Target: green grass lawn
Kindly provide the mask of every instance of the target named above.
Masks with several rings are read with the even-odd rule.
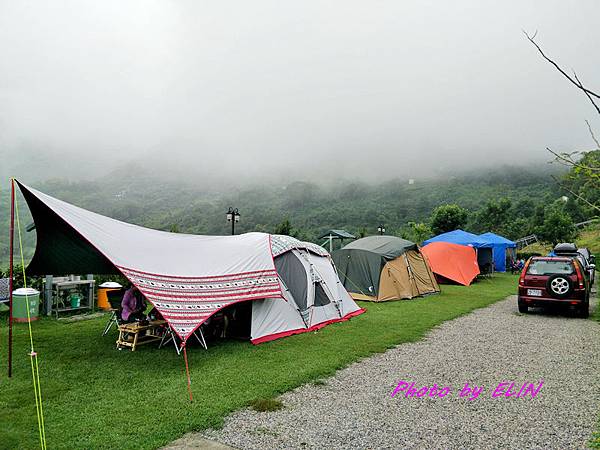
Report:
[[[595,223],[590,225],[580,232],[576,242],[579,247],[588,247],[592,253],[599,254],[600,252],[600,224]]]
[[[331,325],[315,333],[307,333],[255,346],[247,342],[224,341],[206,351],[200,348],[188,349],[194,397],[193,404],[188,400],[183,358],[177,356],[172,345],[159,350],[150,346],[142,346],[135,352],[115,350],[116,330],[103,338],[101,334],[106,318],[67,323],[46,319],[34,323],[34,333],[39,359],[48,448],[136,448],[155,448],[168,443],[187,432],[220,425],[227,415],[257,399],[271,398],[305,383],[331,375],[337,370],[371,354],[383,351],[400,343],[418,340],[431,328],[445,321],[488,305],[516,292],[516,276],[498,274],[493,279],[481,281],[470,287],[442,286],[443,294],[419,299],[378,304],[363,303],[368,312],[347,322]],[[36,415],[28,353],[27,326],[15,325],[15,354],[13,379],[6,378],[6,320],[2,322],[0,346],[0,448],[38,448]]]

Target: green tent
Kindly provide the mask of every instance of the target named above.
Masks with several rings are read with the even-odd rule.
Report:
[[[397,237],[384,235],[366,237],[355,241],[336,251],[332,255],[341,281],[354,298],[361,300],[382,301],[409,298],[431,293],[439,292],[439,287],[431,270],[428,263],[415,243]]]

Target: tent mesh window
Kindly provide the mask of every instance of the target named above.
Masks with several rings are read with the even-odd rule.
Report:
[[[327,295],[322,286],[321,283],[316,283],[315,286],[315,293],[314,306],[318,307],[320,306],[324,306],[332,302],[331,301],[330,299]]]
[[[297,306],[301,312],[307,311],[308,305],[308,287],[306,277],[306,271],[300,260],[291,252],[287,252],[275,258],[275,264],[277,271],[283,282],[292,296]]]

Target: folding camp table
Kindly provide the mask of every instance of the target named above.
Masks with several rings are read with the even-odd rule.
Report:
[[[160,333],[166,323],[166,320],[157,320],[144,324],[138,322],[122,324],[118,326],[119,334],[116,344],[117,348],[120,349],[127,347],[131,348],[131,351],[135,351],[136,347],[139,345],[157,341],[163,341],[166,330]]]
[[[177,344],[176,335],[165,320],[156,320],[144,325],[138,322],[128,323],[118,325],[119,334],[116,345],[119,350],[126,347],[131,348],[131,351],[135,351],[136,347],[143,344],[153,342],[160,341],[158,349],[172,341],[173,342],[178,355],[181,353],[181,347]],[[207,344],[201,329],[199,328],[193,334],[205,350],[207,349]]]

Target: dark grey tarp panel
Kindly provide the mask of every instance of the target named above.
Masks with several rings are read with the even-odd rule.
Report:
[[[477,248],[477,261],[481,271],[484,273],[491,271],[488,269],[493,266],[493,248]]]
[[[301,262],[293,252],[289,251],[277,256],[274,260],[276,269],[281,279],[293,297],[300,311],[307,311],[308,282],[305,268]]]
[[[68,224],[47,206],[20,184],[18,184],[31,212],[35,226],[37,238],[36,249],[32,260],[27,268],[27,275],[42,275],[47,274],[60,275],[93,273],[98,274],[114,274],[119,273],[112,263],[92,245],[84,239]]]
[[[347,246],[339,250],[333,252],[332,257],[335,264],[340,280],[347,291],[377,297],[378,293],[381,271],[387,260],[380,255],[371,251],[349,249],[349,251]]]
[[[353,235],[344,230],[330,230],[317,237],[320,239],[327,237],[331,235],[341,239],[353,239],[357,238]]]
[[[343,249],[363,250],[375,253],[381,256],[387,260],[392,260],[403,254],[409,250],[417,250],[417,245],[410,241],[393,236],[388,236],[382,235],[380,236],[371,236],[359,239],[344,246]]]

